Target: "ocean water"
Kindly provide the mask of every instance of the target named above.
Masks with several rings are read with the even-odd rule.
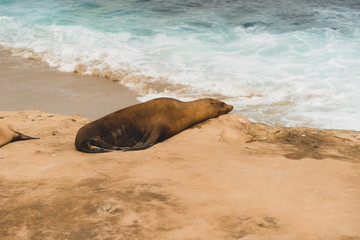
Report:
[[[0,47],[11,50],[13,54],[46,62],[62,71],[105,76],[116,80],[139,93],[141,102],[161,95],[187,100],[203,97],[216,97],[234,105],[236,112],[244,115],[253,121],[266,123],[272,125],[360,130],[360,0],[189,0],[62,0],[0,0]]]

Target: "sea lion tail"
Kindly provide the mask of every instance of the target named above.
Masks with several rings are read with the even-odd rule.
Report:
[[[29,136],[16,131],[13,131],[18,135],[14,137],[12,141],[27,140],[36,139],[40,139],[38,138]]]

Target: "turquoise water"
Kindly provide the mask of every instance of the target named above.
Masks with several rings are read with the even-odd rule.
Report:
[[[105,76],[118,80],[141,95],[140,100],[144,101],[154,97],[165,96],[175,97],[186,100],[202,97],[216,97],[234,105],[236,111],[255,121],[275,125],[360,130],[360,19],[360,0],[347,1],[331,0],[289,0],[197,1],[123,0],[84,1],[26,0],[20,1],[0,0],[0,46],[12,50],[14,54],[47,62],[62,71]]]

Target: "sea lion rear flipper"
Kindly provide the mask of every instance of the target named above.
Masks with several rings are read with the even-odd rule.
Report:
[[[21,133],[16,131],[13,131],[18,135],[14,137],[12,141],[25,140],[36,139],[40,139],[38,138],[32,137]]]
[[[110,152],[113,151],[129,151],[130,149],[130,147],[120,147],[109,144],[103,141],[104,140],[96,139],[93,138],[88,140],[89,145],[90,146],[85,149],[83,147],[82,151],[92,153]]]
[[[110,151],[118,150],[117,148],[119,147],[112,145],[111,145],[101,140],[92,138],[93,139],[89,139],[90,151],[86,151],[89,152],[112,152]]]
[[[134,146],[134,147],[123,148],[120,150],[124,151],[128,151],[143,150],[148,148],[154,145],[155,143],[144,144],[140,142],[139,143]]]

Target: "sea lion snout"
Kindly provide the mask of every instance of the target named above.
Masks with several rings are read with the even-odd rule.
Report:
[[[225,108],[227,113],[233,110],[233,106],[231,105],[225,104]]]
[[[225,114],[232,111],[233,110],[233,106],[225,103],[223,102],[222,101],[221,114]]]
[[[199,101],[203,101],[205,104],[209,106],[209,102],[212,109],[214,109],[214,112],[216,112],[216,117],[227,113],[233,110],[233,106],[225,103],[224,102],[217,99],[208,98],[208,99],[199,100]]]

